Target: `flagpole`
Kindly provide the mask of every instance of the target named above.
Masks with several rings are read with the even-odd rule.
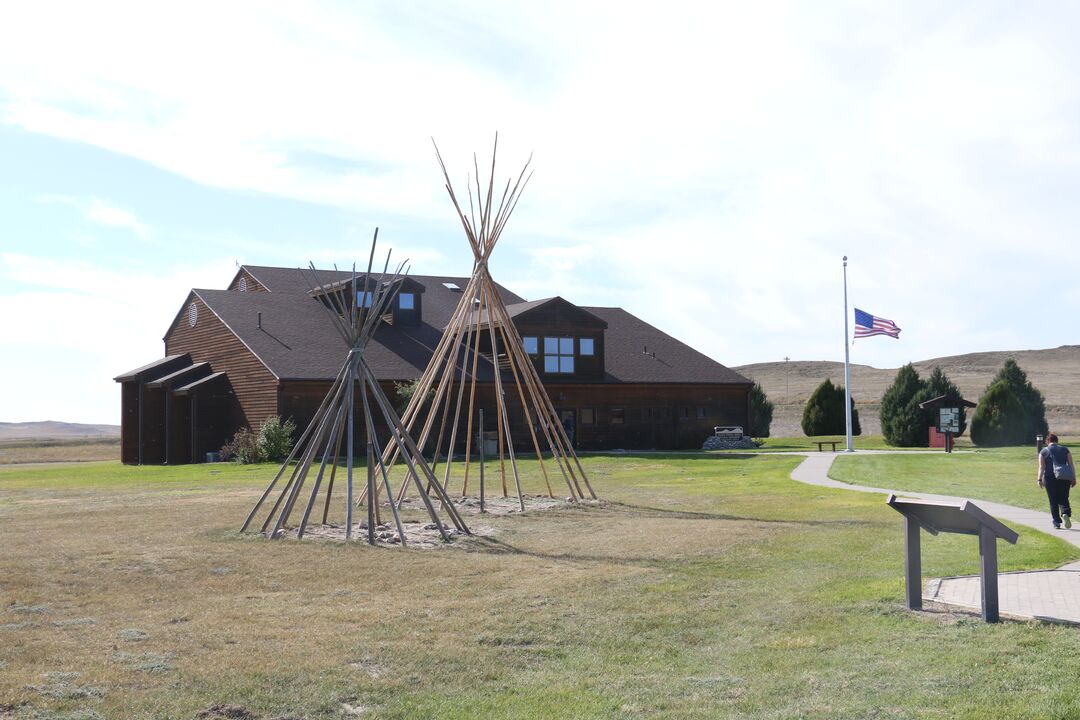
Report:
[[[846,452],[854,452],[852,432],[850,367],[849,348],[848,311],[847,290],[847,256],[843,256],[844,291],[844,340],[845,358],[844,362],[845,410],[846,446]]]

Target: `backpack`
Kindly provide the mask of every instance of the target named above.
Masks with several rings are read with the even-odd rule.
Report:
[[[1058,480],[1063,480],[1072,481],[1076,479],[1073,468],[1069,463],[1069,453],[1068,449],[1060,445],[1055,444],[1047,447],[1047,464],[1052,464],[1053,476]]]

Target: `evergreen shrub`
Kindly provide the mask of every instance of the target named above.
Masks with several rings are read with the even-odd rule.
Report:
[[[808,436],[835,435],[846,434],[844,405],[845,393],[843,386],[833,384],[830,379],[826,379],[812,393],[805,406],[801,424],[804,434]],[[852,400],[851,406],[852,422],[852,435],[861,435],[861,429],[857,411]]]

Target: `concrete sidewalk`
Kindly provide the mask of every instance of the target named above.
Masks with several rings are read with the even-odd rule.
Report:
[[[1007,573],[999,575],[999,601],[1001,615],[1061,622],[1080,623],[1080,561],[1053,570]],[[888,495],[893,492],[899,496],[947,502],[971,500],[988,513],[1018,530],[1017,525],[1052,534],[1080,548],[1080,518],[1071,530],[1053,530],[1049,511],[1037,511],[969,498],[913,492],[904,492],[882,488],[854,485],[833,480],[827,475],[836,456],[849,453],[815,453],[809,455],[791,474],[792,479],[803,483],[825,487]],[[982,583],[978,576],[932,579],[924,589],[924,598],[931,601],[979,610]]]

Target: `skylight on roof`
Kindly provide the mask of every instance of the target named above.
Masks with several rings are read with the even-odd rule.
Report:
[[[450,282],[445,282],[441,284],[445,287],[452,292],[462,292],[462,290],[456,283]]]

